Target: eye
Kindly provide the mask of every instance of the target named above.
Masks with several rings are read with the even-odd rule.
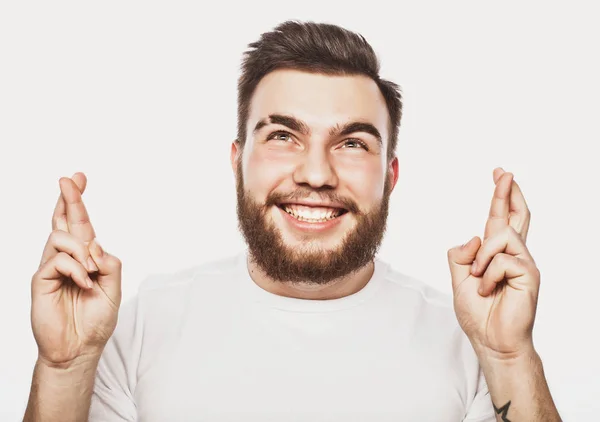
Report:
[[[292,136],[290,133],[283,131],[278,131],[271,133],[267,138],[267,140],[273,140],[285,142],[289,142],[292,141]]]
[[[369,150],[366,144],[362,141],[358,139],[352,138],[345,140],[344,145],[343,143],[343,148],[356,149],[361,148],[367,151]]]

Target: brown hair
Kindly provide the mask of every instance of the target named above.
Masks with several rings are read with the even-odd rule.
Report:
[[[402,100],[400,88],[396,83],[379,78],[379,61],[374,51],[363,36],[332,24],[308,22],[287,21],[279,25],[271,32],[263,33],[258,41],[250,44],[243,57],[241,75],[238,81],[238,132],[237,139],[243,149],[245,143],[246,133],[251,97],[257,85],[264,76],[277,69],[293,69],[332,75],[364,75],[374,80],[378,86],[385,100],[390,119],[388,154],[388,160],[394,158],[402,112]]]

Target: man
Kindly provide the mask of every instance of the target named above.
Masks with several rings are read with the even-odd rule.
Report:
[[[390,195],[399,177],[395,151],[402,106],[398,86],[379,77],[376,54],[361,36],[332,25],[286,22],[253,43],[244,58],[238,89],[238,136],[231,148],[231,163],[236,177],[239,225],[249,247],[246,254],[144,282],[136,298],[121,309],[121,261],[101,249],[81,198],[87,182],[82,173],[60,180],[61,192],[53,218],[53,230],[32,283],[32,326],[39,349],[25,421],[100,421],[492,421],[560,421],[543,374],[542,364],[531,338],[541,276],[525,244],[531,215],[512,173],[494,170],[495,190],[483,240],[476,237],[448,253],[455,303],[422,283],[392,270],[375,256],[384,233]]]

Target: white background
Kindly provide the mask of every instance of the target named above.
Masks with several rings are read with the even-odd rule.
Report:
[[[250,2],[243,6],[217,2],[204,6],[199,3],[60,2],[3,2],[0,8],[0,178],[1,188],[0,421],[20,420],[24,410],[37,351],[30,329],[30,282],[50,230],[50,218],[59,191],[58,178],[83,170],[90,180],[84,197],[102,245],[124,261],[124,297],[130,298],[143,278],[152,273],[176,270],[235,253],[244,247],[236,227],[234,181],[229,164],[229,147],[236,134],[236,84],[241,54],[249,42],[286,19],[327,21],[364,34],[382,59],[382,76],[398,82],[403,88],[405,110],[399,139],[400,179],[393,196],[388,231],[380,256],[401,271],[417,277],[447,292],[451,292],[446,250],[482,233],[493,189],[492,171],[497,165],[514,172],[533,214],[528,245],[543,275],[534,337],[555,400],[566,421],[598,420],[600,390],[599,297],[600,208],[599,201],[600,28],[594,2],[514,2],[397,2],[392,6],[374,0],[357,4],[324,2]]]

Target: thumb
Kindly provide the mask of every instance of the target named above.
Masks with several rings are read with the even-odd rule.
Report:
[[[481,245],[480,237],[476,236],[463,245],[454,247],[448,251],[448,260],[451,274],[453,290],[463,281],[470,276],[471,266]]]
[[[122,263],[118,258],[106,252],[99,243],[95,237],[89,244],[88,247],[92,258],[98,267],[98,271],[96,279],[101,288],[113,299],[118,299],[120,302],[121,292],[121,281]]]

